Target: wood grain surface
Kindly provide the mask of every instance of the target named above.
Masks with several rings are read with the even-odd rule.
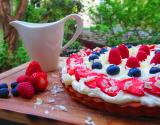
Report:
[[[45,124],[43,125],[54,123],[57,125],[72,124],[85,124],[84,120],[88,118],[86,117],[91,117],[96,124],[97,125],[160,125],[160,121],[159,119],[147,118],[138,118],[120,117],[107,114],[107,112],[103,112],[96,110],[95,110],[84,105],[78,103],[72,100],[68,94],[64,91],[56,94],[52,94],[51,91],[54,85],[62,86],[62,84],[60,81],[59,71],[55,71],[53,72],[48,73],[49,85],[46,91],[42,93],[38,94],[32,99],[31,100],[23,99],[19,97],[12,97],[12,95],[11,94],[9,99],[4,99],[0,98],[0,118],[26,124]],[[6,72],[0,74],[0,82],[6,82],[9,84],[14,81],[16,80],[17,76],[21,75],[25,73],[26,66],[29,64],[27,63],[18,67]],[[68,110],[67,112],[59,110],[51,110],[51,108],[56,105],[64,105]],[[40,105],[35,107],[35,103],[37,98],[41,98],[44,102]],[[48,100],[51,99],[55,99],[55,103],[49,103]]]

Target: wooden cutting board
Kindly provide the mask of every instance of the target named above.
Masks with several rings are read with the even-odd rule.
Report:
[[[17,122],[32,124],[30,123],[36,124],[36,120],[34,118],[36,118],[40,120],[39,124],[44,122],[45,125],[45,121],[52,121],[49,123],[54,123],[53,121],[57,120],[56,125],[57,125],[61,123],[66,124],[85,124],[84,120],[88,118],[86,117],[91,117],[95,123],[97,125],[150,125],[160,125],[160,121],[159,119],[149,118],[135,118],[123,117],[113,116],[106,113],[108,112],[103,112],[96,110],[92,109],[88,107],[78,103],[72,100],[68,94],[64,91],[56,94],[53,94],[51,91],[54,85],[62,86],[62,84],[60,81],[59,71],[54,71],[56,72],[52,72],[48,73],[49,85],[47,91],[37,95],[32,99],[31,100],[23,99],[19,97],[12,97],[11,94],[9,99],[1,99],[0,97],[0,118],[2,118],[10,120],[17,119]],[[24,74],[26,68],[28,64],[28,63],[25,64],[18,67],[8,71],[1,74],[0,75],[0,82],[6,82],[9,84],[14,81],[16,80],[17,76]],[[59,110],[51,110],[51,108],[56,105],[62,105],[66,107],[68,111],[67,112]],[[37,98],[39,98],[43,100],[42,104],[38,106],[35,106],[34,102],[35,103]],[[33,119],[29,119],[29,123],[27,120],[27,123],[25,117],[27,117],[32,115]],[[51,99],[55,99],[55,103],[50,103],[47,101]],[[8,113],[8,115],[1,115],[1,113],[4,114]],[[46,118],[50,119],[52,120],[46,120]],[[6,116],[11,115],[8,117]]]

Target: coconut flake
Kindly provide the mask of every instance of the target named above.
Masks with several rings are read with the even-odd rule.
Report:
[[[55,101],[55,99],[48,99],[48,103],[54,103]]]
[[[133,84],[131,83],[133,82],[130,81],[126,82],[124,86],[124,90],[126,90]]]
[[[37,98],[35,103],[33,104],[37,105],[41,105],[43,102],[44,101],[40,98]]]
[[[68,110],[65,106],[61,105],[56,105],[52,107],[51,110],[59,110],[67,112]]]
[[[64,89],[60,86],[56,85],[55,84],[51,90],[51,91],[52,94],[56,94],[64,91]]]
[[[93,121],[91,117],[87,117],[86,121],[85,119],[85,124],[88,125],[96,125],[94,121]]]
[[[46,110],[44,112],[46,115],[50,113],[48,112],[50,111]]]

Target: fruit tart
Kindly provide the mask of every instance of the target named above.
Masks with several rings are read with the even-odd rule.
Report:
[[[72,54],[66,59],[62,69],[61,75],[61,79],[63,84],[67,91],[71,96],[74,99],[91,107],[95,108],[115,114],[135,116],[139,116],[160,117],[160,45],[141,45],[135,46],[122,44],[116,47],[109,47],[90,49],[85,49],[81,50],[77,53]]]

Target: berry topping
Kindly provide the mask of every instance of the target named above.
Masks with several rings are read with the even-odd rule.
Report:
[[[29,65],[26,70],[26,74],[27,76],[31,76],[33,73],[38,72],[42,72],[42,70],[39,63],[35,61],[32,61]]]
[[[133,68],[140,67],[139,60],[135,57],[129,57],[127,61],[126,66],[130,67],[128,68]]]
[[[107,68],[106,72],[110,75],[115,75],[119,73],[120,72],[120,68],[116,65],[111,65],[108,67]]]
[[[108,51],[107,48],[103,48],[100,50],[100,54],[103,54]]]
[[[16,86],[15,88],[11,89],[11,92],[14,97],[20,96],[19,95],[19,93]]]
[[[92,61],[95,59],[99,59],[99,56],[94,54],[93,54],[89,56],[89,61],[93,60]]]
[[[112,64],[119,65],[121,62],[121,56],[119,51],[118,48],[114,48],[110,50],[108,60],[110,64]]]
[[[86,81],[85,84],[90,88],[96,88],[97,87],[96,83],[97,84],[96,80],[97,81],[96,79],[91,79],[93,80]]]
[[[129,56],[129,51],[127,47],[123,44],[122,44],[118,46],[118,48],[122,58],[128,58]]]
[[[111,85],[109,81],[109,79],[105,78],[98,78],[97,81],[97,87],[99,87],[99,88],[104,90],[105,88],[109,88]]]
[[[100,56],[100,53],[95,51],[91,53],[98,56]]]
[[[102,64],[99,62],[94,62],[92,65],[92,69],[102,69]]]
[[[152,64],[152,63],[156,64],[160,64],[160,53],[156,53],[152,59],[150,63]]]
[[[34,88],[32,84],[28,82],[21,82],[23,83],[19,83],[17,87],[17,90],[20,96],[23,98],[29,99],[33,97],[35,92]]]
[[[137,55],[136,56],[139,61],[143,61],[147,58],[147,54],[143,51],[138,51]]]
[[[44,72],[37,72],[33,74],[32,73],[32,77],[31,75],[29,82],[30,80],[30,82],[34,87],[37,92],[46,90],[46,89],[48,85],[47,74]]]
[[[153,77],[151,78],[147,81],[144,83],[144,90],[149,93],[159,96],[160,96],[160,78],[157,78]]]
[[[129,78],[127,81],[127,79],[124,81],[121,82],[125,82],[124,85],[124,86],[123,90],[128,93],[138,96],[144,96],[144,90],[143,92],[144,86],[144,82],[136,78]]]
[[[147,55],[150,55],[150,50],[149,46],[145,45],[141,45],[139,49],[140,51],[144,51]]]
[[[5,83],[0,83],[0,89],[3,88],[8,88],[8,85]]]
[[[10,86],[11,86],[12,89],[16,87],[18,87],[16,86],[20,83],[16,82],[12,82]]]
[[[0,91],[0,98],[7,98],[9,94],[9,92],[8,88],[1,88]]]
[[[92,50],[88,48],[87,47],[84,51],[87,55],[87,56],[91,54]]]
[[[136,68],[131,68],[128,73],[128,76],[133,77],[140,77],[141,76],[141,72],[140,69]]]
[[[156,49],[158,50],[155,50],[155,54],[158,53],[160,53],[160,49]]]
[[[20,76],[15,80],[19,83],[24,82],[28,82],[29,78],[30,77],[26,75],[22,75]]]
[[[154,74],[160,72],[160,68],[156,67],[152,67],[149,71],[150,74]]]

